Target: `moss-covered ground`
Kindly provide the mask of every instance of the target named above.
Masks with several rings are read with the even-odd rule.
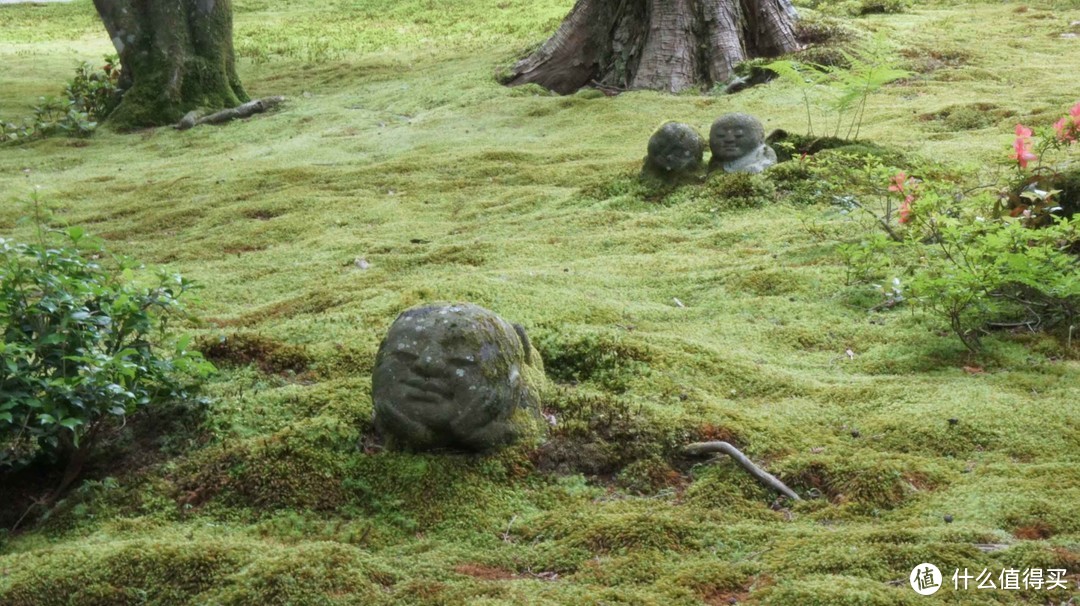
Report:
[[[802,96],[778,82],[733,95],[589,94],[561,97],[499,86],[494,75],[555,29],[571,0],[236,0],[236,38],[242,80],[252,97],[284,94],[290,101],[279,113],[217,127],[61,138],[0,148],[0,232],[24,238],[19,202],[38,186],[58,218],[104,237],[110,249],[184,274],[205,286],[195,310],[204,322],[187,326],[223,370],[206,389],[210,405],[138,418],[93,461],[83,480],[52,512],[0,537],[0,603],[6,606],[172,604],[772,604],[776,605],[1063,604],[1080,596],[1080,362],[1060,339],[997,333],[972,357],[940,320],[901,308],[868,312],[868,287],[851,286],[836,247],[867,229],[827,205],[773,194],[775,177],[733,181],[658,198],[633,180],[653,128],[673,118],[703,129],[721,112],[744,111],[761,116],[768,130],[806,131]],[[913,76],[870,96],[860,137],[975,183],[1004,169],[1015,122],[1047,126],[1080,97],[1080,38],[1080,3],[1058,2],[921,3],[907,12],[851,19],[855,31],[878,34]],[[370,369],[381,337],[400,310],[435,300],[475,302],[525,326],[558,384],[546,405],[559,422],[546,446],[480,458],[383,452],[371,437]],[[111,48],[89,0],[65,4],[0,6],[0,118],[25,116],[38,96],[58,93],[80,60],[95,60]],[[923,599],[906,586],[910,570],[922,561],[953,569],[1067,568],[1071,588],[1050,592],[946,589]],[[707,465],[679,459],[678,446],[700,439],[728,439],[809,499],[782,504],[726,459]],[[55,483],[49,470],[0,479],[0,508],[6,529]]]

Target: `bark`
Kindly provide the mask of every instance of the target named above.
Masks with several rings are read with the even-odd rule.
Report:
[[[735,64],[751,58],[778,56],[798,49],[795,31],[796,14],[790,0],[579,0],[553,36],[532,54],[515,65],[505,82],[510,86],[535,83],[562,94],[568,94],[590,84],[606,87],[661,90],[675,92],[722,83],[731,78]]]
[[[197,109],[218,109],[234,107],[248,100],[236,72],[232,35],[232,10],[230,0],[94,0],[94,4],[119,55],[122,69],[120,86],[124,90],[121,102],[108,120],[123,129],[175,123],[188,112]]]

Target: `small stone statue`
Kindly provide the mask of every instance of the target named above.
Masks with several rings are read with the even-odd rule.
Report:
[[[648,154],[643,165],[643,173],[665,179],[693,174],[703,167],[703,157],[705,142],[695,129],[685,123],[667,122],[660,127],[651,137],[648,143]]]
[[[487,451],[526,438],[541,436],[545,424],[540,409],[539,391],[545,382],[540,354],[533,348],[521,326],[510,324],[492,312],[471,304],[425,306],[404,311],[392,324],[376,355],[372,384],[376,428],[392,445],[417,450],[448,449],[475,451]]]
[[[721,169],[728,173],[737,172],[759,173],[778,162],[775,151],[764,142],[764,128],[761,122],[751,115],[740,113],[724,114],[713,123],[710,133],[710,146],[712,153],[709,170]]]

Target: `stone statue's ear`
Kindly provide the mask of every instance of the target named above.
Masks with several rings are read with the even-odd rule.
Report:
[[[528,364],[532,364],[531,354],[532,346],[523,326],[515,323],[513,326],[520,340],[524,350],[525,362]]]

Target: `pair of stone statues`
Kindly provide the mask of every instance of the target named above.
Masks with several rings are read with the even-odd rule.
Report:
[[[740,113],[722,115],[712,124],[708,144],[712,153],[709,171],[760,173],[777,162],[776,153],[765,142],[764,128],[761,122],[751,115]],[[705,142],[693,127],[683,123],[669,122],[661,126],[651,137],[643,171],[661,177],[669,177],[693,174],[702,168]]]

